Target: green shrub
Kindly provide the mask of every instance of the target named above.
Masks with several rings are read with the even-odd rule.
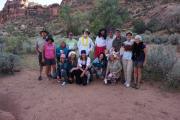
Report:
[[[152,42],[156,44],[164,44],[168,42],[168,35],[164,35],[160,36],[154,36],[154,38]]]
[[[76,35],[77,35],[81,34],[83,29],[86,27],[88,19],[88,13],[84,13],[79,11],[73,14],[72,15],[72,10],[70,6],[66,5],[64,5],[61,10],[60,15],[60,16],[59,20],[63,22],[65,26],[65,30],[66,32],[70,31],[74,33]]]
[[[155,36],[153,35],[143,35],[143,42],[145,42],[147,44],[153,43]]]
[[[4,41],[6,46],[5,47],[5,51],[15,54],[19,54],[23,52],[23,43],[28,41],[28,38],[26,36],[20,35],[18,36],[9,36],[3,39],[6,39]]]
[[[163,29],[163,26],[161,22],[155,18],[151,19],[147,24],[147,29],[151,31],[151,32],[155,32],[160,30]]]
[[[178,34],[173,34],[169,36],[168,39],[169,43],[173,45],[179,45],[180,43],[180,35]]]
[[[135,33],[140,34],[144,33],[146,29],[146,25],[145,25],[144,21],[140,20],[137,20],[133,22],[134,27],[133,30]]]
[[[180,79],[179,78],[180,76],[178,76],[178,77],[173,74],[174,73],[170,73],[167,75],[167,79],[166,77],[167,82],[165,84],[168,88],[179,89],[180,87]]]
[[[90,25],[92,32],[97,33],[99,29],[104,28],[112,28],[121,27],[124,22],[128,19],[129,15],[127,11],[128,10],[122,9],[119,5],[119,0],[98,0],[95,6],[95,7],[90,15],[91,16],[90,19]]]
[[[0,72],[3,73],[14,73],[14,70],[16,70],[20,68],[20,63],[21,65],[20,61],[20,57],[16,55],[12,54],[4,53],[0,53]]]
[[[167,46],[163,45],[155,45],[148,47],[149,48],[147,56],[147,64],[145,68],[145,71],[149,74],[146,76],[148,76],[153,79],[159,79],[161,80],[166,79],[168,74],[172,69],[176,61],[176,48],[174,46],[170,45]]]

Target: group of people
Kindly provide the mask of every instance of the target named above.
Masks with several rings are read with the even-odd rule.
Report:
[[[85,29],[81,37],[77,41],[73,37],[73,33],[69,31],[67,39],[60,42],[60,45],[55,45],[53,37],[45,30],[40,31],[41,39],[36,40],[36,50],[38,54],[39,58],[40,72],[39,80],[42,80],[42,72],[44,65],[46,68],[46,75],[50,81],[52,79],[57,79],[58,82],[63,86],[67,84],[71,84],[75,82],[76,84],[83,85],[88,85],[93,79],[94,74],[97,79],[101,79],[106,84],[115,84],[118,80],[122,81],[127,88],[131,86],[137,89],[141,88],[140,87],[141,77],[141,71],[143,67],[146,63],[146,45],[144,44],[140,35],[133,36],[133,32],[127,32],[124,38],[122,35],[120,29],[112,30],[100,29],[94,42],[90,37],[90,33],[88,29]],[[89,56],[94,52],[93,58]],[[132,77],[132,72],[134,74]]]

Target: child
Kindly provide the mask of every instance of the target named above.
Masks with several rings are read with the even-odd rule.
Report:
[[[57,71],[57,76],[58,82],[62,81],[62,86],[64,86],[67,82],[68,79],[67,74],[67,67],[66,58],[65,54],[61,54],[60,59],[60,61],[57,66],[58,66]]]
[[[97,78],[99,78],[104,79],[105,75],[105,73],[107,65],[107,59],[104,53],[100,53],[100,55],[92,62],[92,66],[93,70],[96,74]]]

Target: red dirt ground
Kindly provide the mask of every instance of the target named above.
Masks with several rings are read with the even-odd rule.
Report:
[[[155,86],[145,82],[140,90],[136,90],[132,88],[126,88],[122,85],[119,84],[114,86],[106,86],[100,81],[93,81],[90,85],[85,87],[76,85],[68,85],[63,87],[59,85],[54,81],[49,81],[45,79],[42,81],[38,81],[37,78],[38,75],[36,70],[23,70],[23,71],[13,76],[7,77],[1,77],[0,82],[0,109],[12,113],[16,118],[16,120],[180,120],[180,93],[169,93],[162,90]]]

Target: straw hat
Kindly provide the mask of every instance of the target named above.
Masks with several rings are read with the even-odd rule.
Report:
[[[69,57],[74,54],[75,56],[76,54],[76,52],[75,51],[71,51],[70,53],[69,51],[68,57]]]

